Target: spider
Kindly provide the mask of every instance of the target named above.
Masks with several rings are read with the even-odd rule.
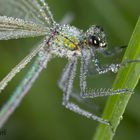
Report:
[[[5,89],[5,88],[12,79],[18,73],[35,57],[35,60],[31,67],[21,82],[17,87],[11,96],[3,106],[0,111],[0,127],[2,127],[7,120],[14,111],[19,105],[24,96],[26,95],[43,69],[47,67],[47,63],[53,58],[57,56],[60,57],[64,57],[68,59],[68,63],[64,69],[62,76],[59,82],[59,86],[63,92],[63,98],[62,104],[68,109],[72,111],[81,115],[109,126],[111,126],[110,122],[92,113],[81,108],[76,104],[70,101],[70,97],[72,96],[73,82],[76,75],[77,61],[79,59],[81,60],[80,75],[80,96],[83,98],[93,98],[102,96],[106,96],[127,93],[125,92],[133,93],[133,91],[128,89],[96,89],[98,90],[90,89],[90,91],[87,87],[86,77],[89,65],[94,64],[96,70],[100,75],[106,73],[110,71],[116,73],[119,69],[119,68],[128,63],[135,62],[133,61],[128,61],[124,63],[116,64],[111,64],[103,66],[100,65],[100,61],[97,57],[97,52],[102,54],[105,56],[114,54],[107,50],[107,43],[105,34],[103,29],[99,26],[94,25],[89,28],[86,32],[75,27],[71,26],[67,24],[62,25],[54,21],[53,16],[49,8],[47,3],[43,0],[0,0],[0,5],[2,5],[0,11],[0,40],[5,40],[22,38],[31,37],[42,36],[44,37],[40,44],[31,51],[18,65],[14,67],[11,71],[5,78],[1,80],[0,85],[0,92]]]

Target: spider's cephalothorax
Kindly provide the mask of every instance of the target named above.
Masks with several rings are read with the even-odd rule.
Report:
[[[106,49],[107,47],[106,37],[104,31],[102,27],[95,25],[92,26],[86,31],[85,36],[85,41],[88,46],[93,48],[97,50],[98,51],[102,51]]]
[[[50,45],[52,49],[54,54],[62,57],[64,56],[68,57],[72,57],[73,55],[73,53],[77,53],[77,55],[80,55],[80,49],[84,47],[84,48],[89,49],[87,48],[93,49],[96,51],[100,52],[104,51],[107,47],[107,44],[105,35],[104,31],[102,27],[93,25],[93,26],[88,29],[85,33],[77,28],[72,26],[66,25],[61,25],[63,26],[59,26],[59,28],[55,29],[58,33],[53,38],[53,45],[51,41],[50,40]]]

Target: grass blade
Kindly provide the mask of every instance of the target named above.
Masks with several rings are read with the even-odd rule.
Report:
[[[117,95],[109,97],[109,99],[106,106],[102,117],[108,120],[112,123],[114,129],[116,132],[117,127],[119,124],[128,102],[131,96],[130,94],[127,94],[123,95]],[[134,89],[136,86],[140,77],[140,64],[132,63],[134,64],[129,64],[127,67],[120,69],[118,73],[114,83],[113,88],[121,88]],[[127,49],[125,54],[123,58],[123,61],[130,60],[140,60],[140,18],[139,18],[134,31],[131,38]],[[99,127],[98,127],[93,140],[112,140],[113,136],[113,135],[109,127],[102,124],[100,124]]]

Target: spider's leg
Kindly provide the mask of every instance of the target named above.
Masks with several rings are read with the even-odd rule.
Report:
[[[120,64],[112,64],[104,66],[101,66],[98,57],[97,59],[97,54],[95,53],[97,53],[95,49],[90,49],[93,59],[96,70],[99,74],[103,74],[108,72],[111,71],[115,73],[119,70],[120,66]],[[84,49],[81,49],[82,58],[81,56],[82,59],[86,57],[85,55],[84,57]],[[84,60],[83,61],[84,63]]]
[[[46,51],[44,55],[41,54],[44,52],[39,52],[39,53],[34,63],[29,70],[24,78],[16,89],[13,93],[12,95],[3,107],[1,108],[0,113],[0,127],[2,127],[5,122],[6,122],[9,117],[19,105],[24,96],[26,95],[29,90],[32,86],[35,81],[44,67],[46,67],[48,60],[49,62],[50,56]]]
[[[66,108],[71,110],[72,111],[88,118],[95,120],[97,120],[97,121],[110,126],[110,123],[107,121],[87,111],[81,108],[77,105],[69,101],[70,99],[70,98],[72,91],[73,83],[76,70],[77,60],[77,56],[75,56],[71,58],[70,64],[68,70],[68,77],[64,86],[63,102],[63,104]]]
[[[89,100],[88,98],[84,98],[78,93],[72,92],[71,95],[71,97],[77,101],[79,103],[83,105],[88,109],[89,109],[94,112],[100,113],[101,115],[102,110],[100,106],[98,106],[100,105],[94,102],[92,101],[94,100]]]
[[[65,86],[66,82],[66,81],[69,75],[68,74],[71,64],[71,60],[70,59],[67,65],[66,65],[61,76],[60,80],[58,81],[58,85],[61,90],[62,88],[62,91],[65,91],[66,84]]]
[[[86,78],[88,66],[88,61],[87,56],[84,51],[86,50],[82,49],[81,52],[81,65],[80,74],[81,72],[80,80],[81,96],[84,98],[91,98],[103,96],[107,96],[111,95],[120,94],[127,93],[125,92],[133,93],[133,91],[128,89],[104,89],[100,88],[102,89],[95,89],[97,90],[91,89],[87,89],[87,85]],[[105,72],[107,72],[107,70],[109,71],[112,65],[106,69],[102,69],[104,68],[101,69]],[[134,61],[130,61],[130,63],[132,62],[136,62]],[[125,63],[124,64],[125,66]]]
[[[98,58],[97,57],[96,52],[97,54],[96,50],[92,49],[91,50],[90,48],[91,52],[95,66],[96,70],[99,74],[102,74],[106,73],[110,71],[114,73],[118,72],[118,70],[122,67],[127,66],[127,64],[134,63],[140,63],[140,60],[127,60],[121,63],[114,64],[114,63],[108,65],[102,66],[101,66]],[[83,53],[82,51],[81,53]]]
[[[71,65],[71,61],[70,59],[67,65],[66,65],[61,76],[60,80],[58,81],[58,85],[60,89],[64,92],[65,92],[66,82],[69,76],[69,74],[68,73]],[[84,105],[93,110],[100,111],[100,109],[98,105],[90,102],[90,104],[88,100],[83,98],[79,95],[76,93],[71,93],[71,97],[80,103],[84,104]]]
[[[0,81],[0,92],[5,89],[5,88],[8,84],[15,76],[15,75],[21,71],[32,59],[44,46],[46,44],[44,41],[43,43],[38,46],[38,47],[33,50],[32,51],[32,52],[23,59],[18,65],[14,67],[8,75],[4,78],[2,79],[4,80]]]
[[[112,51],[106,50],[102,52],[103,56],[107,57],[111,57],[121,54],[123,50],[127,47],[125,44],[124,46],[116,47],[115,47]]]

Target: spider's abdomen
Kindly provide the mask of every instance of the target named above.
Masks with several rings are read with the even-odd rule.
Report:
[[[64,37],[64,47],[68,48],[70,50],[77,50],[78,48],[78,39],[74,37],[72,38],[70,38]]]
[[[51,46],[52,48],[53,53],[57,55],[62,57],[64,56],[68,57],[72,56],[73,53],[76,52],[78,53],[80,48],[79,49],[79,45],[78,45],[82,36],[82,31],[81,31],[74,27],[66,25],[62,26],[60,26],[60,27],[57,31],[57,35],[55,35],[54,39],[53,37],[53,42]]]
[[[64,25],[60,27],[59,32],[59,38],[57,39],[61,38],[59,39],[63,42],[63,46],[70,50],[74,50],[78,49],[78,45],[82,34],[82,31],[81,31],[75,27],[67,25]]]
[[[60,34],[56,35],[53,41],[55,45],[55,47],[57,47],[65,49],[71,50],[71,51],[79,49],[78,48],[78,39],[74,37],[72,38],[66,36],[66,35],[65,35]]]

